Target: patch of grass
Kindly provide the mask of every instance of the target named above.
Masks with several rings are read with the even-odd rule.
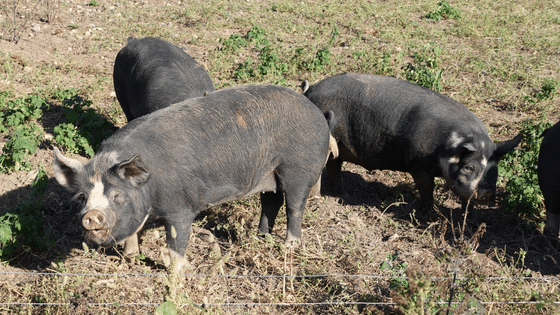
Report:
[[[552,99],[559,85],[557,81],[552,79],[546,79],[542,85],[540,90],[536,90],[536,89],[532,91],[531,95],[527,95],[522,98],[528,103],[527,109],[542,101],[549,99]]]
[[[408,63],[406,66],[402,67],[405,73],[406,79],[411,82],[437,91],[441,91],[442,87],[440,82],[443,70],[438,68],[438,58],[442,51],[436,44],[429,44],[423,47],[422,52],[414,54],[415,63]]]
[[[31,192],[28,197],[19,201],[16,206],[6,211],[0,218],[0,258],[4,259],[8,259],[30,250],[35,251],[42,251],[52,244],[52,239],[47,234],[44,228],[42,218],[42,202],[48,183],[48,177],[43,167],[37,168],[37,174],[31,186]]]
[[[508,192],[504,200],[504,210],[510,212],[514,213],[525,219],[533,220],[540,225],[544,220],[542,212],[543,208],[543,202],[542,193],[538,184],[537,164],[540,147],[542,140],[541,135],[544,130],[553,125],[545,120],[541,120],[535,123],[530,121],[523,122],[522,129],[524,136],[519,148],[509,153],[499,161],[499,178],[498,182],[505,183],[505,187]]]
[[[30,95],[26,97],[14,99],[10,99],[8,92],[2,92],[0,95],[0,133],[8,132],[11,127],[19,127],[33,120],[39,119],[43,113],[42,109],[48,107],[44,99],[37,95]]]
[[[55,142],[69,152],[85,154],[92,158],[96,149],[101,144],[102,140],[114,133],[117,129],[114,125],[104,118],[98,115],[92,107],[91,109],[92,102],[82,97],[73,89],[58,92],[55,96],[61,100],[63,106],[63,112],[66,119],[66,123],[59,124],[54,128]]]
[[[0,100],[2,112],[0,112],[0,133],[5,133],[11,131],[9,139],[5,144],[0,155],[0,171],[5,172],[24,170],[29,170],[33,167],[26,158],[35,153],[43,137],[43,130],[33,122],[42,116],[43,110],[47,105],[44,99],[36,95],[30,95],[26,97],[14,99],[9,99],[8,94],[2,93],[0,96]]]
[[[5,144],[0,157],[0,171],[4,172],[26,170],[31,170],[34,166],[27,161],[27,157],[34,154],[38,148],[38,146],[43,137],[43,130],[33,123],[28,126],[19,126],[15,129],[14,129],[10,138]]]
[[[438,5],[437,9],[426,14],[425,18],[434,20],[438,21],[444,19],[458,19],[461,17],[461,13],[456,9],[452,7],[451,6],[446,0],[443,0],[436,5]]]

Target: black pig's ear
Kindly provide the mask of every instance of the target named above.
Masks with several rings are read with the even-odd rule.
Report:
[[[133,158],[118,165],[117,169],[117,173],[120,178],[129,182],[135,187],[139,187],[147,181],[150,175],[148,171],[145,167],[139,154],[133,157]]]
[[[510,140],[497,143],[496,149],[494,153],[494,156],[499,159],[500,158],[506,154],[514,149],[521,141],[523,137],[523,132],[520,132],[516,137]]]
[[[477,148],[470,142],[469,142],[461,144],[458,148],[456,148],[453,154],[452,153],[448,159],[449,163],[459,163],[463,156],[469,153],[471,153],[477,151]]]
[[[80,162],[76,160],[63,156],[59,150],[54,146],[54,154],[53,167],[56,179],[59,184],[69,190],[75,191],[79,189],[77,182],[77,178],[84,172],[84,165]]]

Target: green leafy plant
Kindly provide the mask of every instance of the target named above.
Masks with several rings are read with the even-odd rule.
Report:
[[[319,71],[323,69],[327,65],[332,62],[331,57],[331,53],[328,48],[324,48],[320,49],[316,52],[311,60],[305,59],[304,54],[305,48],[300,47],[295,50],[295,54],[294,59],[298,61],[296,61],[298,69],[310,71]]]
[[[5,212],[0,218],[0,257],[5,258],[13,257],[28,248],[35,250],[43,250],[47,248],[50,242],[47,234],[44,229],[42,219],[42,200],[48,184],[48,176],[43,168],[39,167],[36,177],[31,186],[31,193],[29,197],[18,202],[16,206]]]
[[[542,205],[542,193],[538,184],[537,165],[539,151],[542,140],[541,136],[542,132],[551,126],[551,123],[542,120],[535,124],[528,121],[524,122],[522,128],[524,136],[519,149],[511,152],[500,160],[499,165],[499,183],[506,181],[505,186],[508,193],[505,197],[504,202],[504,210],[515,213],[526,219],[532,219],[537,221],[537,223],[542,223],[542,217],[541,213]]]
[[[541,87],[541,90],[534,90],[531,94],[531,95],[524,96],[524,98],[528,103],[535,104],[540,101],[541,101],[552,98],[557,89],[558,83],[553,80],[547,78]]]
[[[0,113],[0,132],[5,132],[9,131],[9,127],[16,127],[25,124],[30,121],[40,118],[42,115],[42,109],[48,106],[44,99],[37,95],[32,95],[22,98],[8,100],[9,96],[5,93],[0,93],[0,109],[3,109]]]
[[[3,172],[9,171],[30,170],[32,166],[27,160],[27,157],[35,153],[43,136],[42,129],[32,123],[28,128],[26,125],[19,126],[15,129],[9,139],[5,144],[0,157],[0,170]]]
[[[269,40],[267,39],[265,30],[256,26],[249,30],[245,36],[246,39],[250,42],[258,46],[265,46],[269,44]]]
[[[443,0],[436,5],[438,5],[437,9],[426,14],[425,18],[434,20],[438,21],[444,19],[458,19],[461,17],[461,13],[456,9],[450,6],[448,2],[445,0]]]
[[[58,125],[54,128],[55,142],[70,152],[84,154],[93,157],[95,151],[104,139],[114,133],[117,129],[112,123],[97,114],[94,109],[90,107],[92,102],[78,95],[75,90],[68,90],[57,95],[62,97],[63,113],[66,118],[66,122]]]
[[[408,286],[408,281],[405,275],[408,265],[406,262],[401,263],[397,263],[398,253],[394,253],[396,254],[388,255],[386,258],[380,265],[380,270],[387,271],[391,274],[394,278],[390,280],[390,287],[393,289],[397,288],[401,286]]]
[[[219,50],[226,51],[232,51],[237,53],[243,48],[249,46],[250,43],[260,46],[265,46],[270,43],[266,37],[266,32],[262,29],[256,26],[247,31],[246,35],[242,36],[239,34],[232,34],[227,40],[220,39],[221,46]]]
[[[251,59],[249,57],[249,59],[244,62],[245,63],[240,63],[238,64],[238,68],[233,71],[233,76],[235,79],[244,80],[248,79],[249,77],[254,76],[253,63]]]
[[[94,155],[94,149],[90,144],[87,138],[83,136],[78,130],[75,125],[68,123],[63,123],[58,125],[54,128],[55,140],[58,144],[65,148],[67,152],[74,153],[82,153],[82,152],[91,157],[95,156]]]
[[[271,75],[282,75],[287,69],[287,64],[280,58],[278,54],[274,53],[269,45],[265,45],[261,50],[259,55],[259,59],[260,63],[259,62],[258,70],[259,74],[264,76]]]
[[[241,36],[236,34],[230,36],[228,40],[222,41],[221,51],[231,51],[236,52],[240,51],[242,47],[247,47],[251,44],[259,51],[258,58],[256,62],[249,58],[244,62],[238,63],[237,67],[233,72],[233,78],[240,80],[246,80],[252,77],[264,77],[262,76],[273,77],[281,76],[287,71],[288,67],[287,63],[283,60],[279,54],[275,52],[270,42],[267,38],[264,30],[258,27],[253,27],[247,32],[245,36]]]
[[[231,51],[238,52],[240,51],[242,47],[246,47],[248,44],[246,38],[238,34],[233,34],[227,39],[226,40],[220,39],[221,47],[220,49],[223,51]]]
[[[429,44],[424,47],[421,53],[414,53],[415,63],[409,63],[402,68],[405,73],[406,79],[411,82],[437,91],[441,91],[442,87],[439,81],[441,78],[443,70],[441,69],[437,69],[438,65],[438,56],[442,53],[441,48],[435,45]]]

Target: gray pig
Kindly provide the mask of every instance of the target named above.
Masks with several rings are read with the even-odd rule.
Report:
[[[180,48],[166,41],[156,37],[148,37],[140,39],[129,38],[127,45],[120,50],[115,60],[113,78],[116,96],[129,122],[137,118],[154,111],[189,98],[203,96],[215,90],[214,86],[210,77],[203,67],[184,51]]]
[[[327,164],[327,169],[334,192],[344,196],[341,178],[341,166],[343,161],[348,161],[362,166],[369,170],[380,169],[403,171],[411,174],[421,197],[421,207],[429,209],[433,207],[434,177],[443,177],[462,201],[464,210],[472,196],[478,201],[490,201],[494,195],[498,171],[497,164],[500,158],[518,145],[522,138],[521,133],[512,140],[496,143],[491,140],[483,123],[461,103],[427,88],[395,78],[375,75],[352,73],[343,73],[326,79],[311,86],[305,81],[302,86],[305,95],[322,110],[333,110],[338,122],[333,131],[333,136],[338,141],[339,158],[330,160]]]
[[[540,149],[538,160],[538,177],[540,187],[543,193],[547,216],[544,233],[557,239],[559,234],[560,208],[560,121],[553,126],[545,131],[543,140]]]
[[[107,246],[133,238],[150,216],[161,217],[165,223],[168,253],[164,259],[167,266],[176,258],[178,271],[188,264],[184,256],[193,220],[199,212],[210,207],[260,192],[262,209],[259,227],[260,232],[268,233],[272,230],[277,214],[285,199],[287,214],[287,233],[285,241],[288,246],[300,239],[302,218],[308,194],[318,180],[329,153],[330,129],[332,112],[323,113],[305,97],[288,88],[269,85],[249,85],[220,90],[203,97],[189,99],[133,120],[102,143],[95,156],[86,165],[62,155],[56,148],[53,165],[56,179],[61,185],[83,197],[86,201],[80,213],[87,238],[100,245]],[[137,248],[125,249],[125,253],[135,252]]]

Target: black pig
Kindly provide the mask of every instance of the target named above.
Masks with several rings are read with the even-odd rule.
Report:
[[[538,160],[538,173],[539,185],[543,193],[547,216],[546,222],[544,230],[544,234],[558,238],[559,232],[560,210],[560,121],[544,132],[544,137],[540,149]]]
[[[165,260],[167,265],[177,257],[179,270],[186,264],[184,256],[193,220],[200,211],[210,207],[256,193],[261,193],[262,211],[258,230],[268,234],[273,227],[276,216],[285,199],[287,215],[287,233],[285,241],[288,246],[300,239],[302,219],[308,193],[317,182],[329,153],[330,126],[328,121],[333,117],[331,111],[324,114],[305,97],[287,88],[269,85],[250,85],[219,90],[203,97],[189,99],[133,120],[103,142],[95,156],[86,165],[62,155],[56,148],[53,163],[56,179],[64,187],[84,197],[85,205],[81,211],[82,223],[89,239],[103,246],[109,246],[135,236],[150,215],[164,219],[169,250]]]
[[[129,38],[127,45],[120,50],[115,60],[113,78],[116,96],[129,122],[134,119],[154,111],[189,98],[203,96],[215,90],[214,86],[210,77],[203,67],[198,64],[193,58],[180,48],[166,41],[156,37],[147,37],[141,39]]]
[[[369,170],[382,169],[402,171],[410,173],[420,194],[422,208],[432,209],[433,203],[434,177],[444,177],[454,191],[462,200],[464,209],[473,194],[478,201],[489,201],[494,194],[498,172],[497,165],[500,158],[518,145],[522,138],[521,133],[512,140],[496,143],[491,140],[483,123],[463,105],[448,97],[421,86],[391,77],[352,73],[343,73],[326,79],[310,87],[305,80],[302,86],[305,95],[322,110],[333,110],[338,121],[332,134],[338,142],[339,158],[330,160],[327,164],[327,170],[335,193],[344,196],[341,177],[341,166],[343,161],[349,161],[362,166]]]

